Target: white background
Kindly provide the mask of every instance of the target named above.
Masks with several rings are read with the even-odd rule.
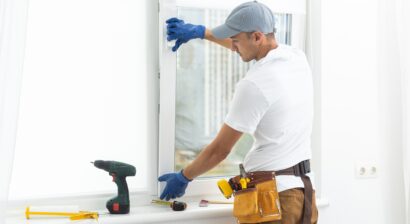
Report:
[[[316,71],[320,71],[321,81],[321,121],[322,125],[321,132],[321,195],[329,199],[330,206],[320,210],[319,221],[326,224],[359,223],[371,223],[378,224],[393,223],[402,224],[406,223],[404,205],[403,163],[401,85],[400,74],[398,70],[397,40],[393,12],[394,5],[391,1],[355,0],[340,1],[332,0],[312,0],[313,34],[314,51],[316,55]],[[367,163],[376,164],[378,171],[377,177],[360,179],[356,177],[357,163]]]
[[[147,172],[148,151],[147,138],[147,50],[145,31],[146,25],[146,11],[139,1],[123,0],[119,2],[111,0],[76,0],[72,1],[58,0],[30,1],[28,11],[27,36],[16,146],[14,168],[11,186],[10,199],[63,196],[83,193],[116,192],[116,187],[107,173],[94,167],[90,162],[97,159],[116,160],[134,165],[137,169],[136,177],[128,178],[129,187],[133,189],[147,189]]]

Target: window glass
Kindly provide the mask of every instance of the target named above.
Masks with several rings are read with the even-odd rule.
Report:
[[[177,52],[176,110],[175,139],[175,169],[180,170],[192,161],[204,147],[214,139],[223,123],[229,109],[229,104],[235,90],[235,84],[244,76],[253,62],[244,63],[238,55],[230,50],[210,42],[201,40],[193,40],[186,44],[182,45]],[[231,10],[199,8],[178,7],[178,16],[188,23],[197,24],[202,24],[209,28],[215,27],[223,23]],[[244,134],[234,147],[229,157],[216,167],[202,176],[215,176],[236,175],[238,171],[238,166],[252,146],[253,140],[252,136]],[[275,35],[279,43],[291,44],[291,14],[275,14],[277,31]]]

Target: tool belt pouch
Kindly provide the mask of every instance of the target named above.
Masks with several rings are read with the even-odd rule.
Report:
[[[234,204],[233,215],[238,219],[239,223],[255,223],[271,221],[279,220],[281,219],[281,215],[279,197],[276,187],[276,182],[275,178],[270,178],[269,180],[257,181],[249,183],[249,188],[235,192],[234,199]]]

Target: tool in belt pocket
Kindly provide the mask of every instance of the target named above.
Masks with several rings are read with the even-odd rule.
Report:
[[[218,181],[218,186],[222,193],[227,199],[234,195],[234,202],[233,215],[237,218],[240,223],[253,223],[269,221],[280,220],[281,218],[280,204],[279,197],[276,186],[275,173],[267,171],[252,172],[248,173],[245,170],[242,164],[239,165],[240,171],[240,175],[231,178],[227,181],[225,179]]]
[[[240,176],[236,176],[228,180],[222,179],[217,182],[217,184],[222,194],[228,199],[236,192],[240,190],[246,189],[248,186],[249,181],[250,183],[250,178],[247,177],[247,174],[242,164],[239,165],[240,171]]]

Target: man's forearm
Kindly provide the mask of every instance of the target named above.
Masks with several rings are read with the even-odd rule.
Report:
[[[193,179],[208,171],[216,166],[228,156],[232,149],[235,144],[242,135],[242,133],[232,128],[225,124],[223,124],[221,129],[216,137],[205,149],[201,151],[197,158],[186,167],[183,172],[184,176],[189,179]]]
[[[206,29],[205,32],[205,36],[204,38],[208,40],[218,44],[229,49],[231,49],[232,45],[232,40],[230,38],[222,39],[218,39],[213,36],[211,31],[210,29]]]
[[[183,172],[184,176],[188,178],[189,179],[193,179],[208,171],[213,168],[217,165],[227,157],[230,151],[219,149],[215,144],[211,144],[207,146],[204,150],[202,150],[196,159],[185,168]]]

